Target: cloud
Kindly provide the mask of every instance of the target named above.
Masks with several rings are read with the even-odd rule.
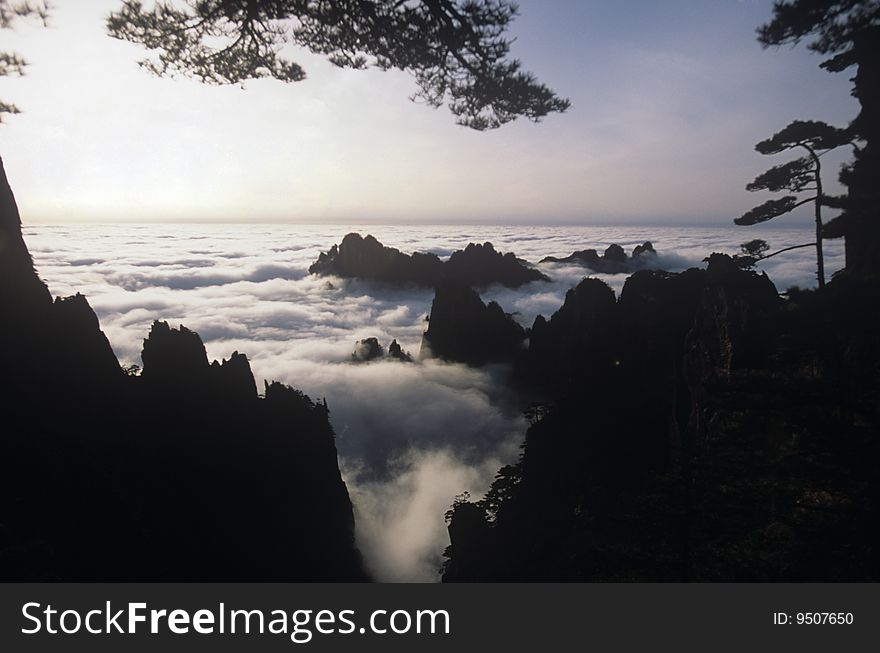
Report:
[[[359,339],[376,336],[385,347],[396,338],[403,348],[417,355],[433,295],[431,289],[394,287],[379,283],[308,276],[307,269],[318,255],[352,229],[371,234],[403,251],[434,251],[445,256],[471,242],[490,242],[533,263],[548,255],[562,256],[590,247],[601,249],[616,241],[628,250],[646,240],[652,240],[662,260],[676,269],[699,264],[712,251],[734,252],[746,239],[765,238],[774,250],[812,240],[808,229],[737,228],[703,229],[543,227],[350,227],[286,225],[164,226],[26,226],[25,235],[39,272],[55,295],[85,294],[98,314],[102,326],[123,364],[140,363],[141,344],[155,318],[199,331],[211,358],[225,358],[235,350],[248,354],[257,380],[274,379],[293,385],[314,398],[328,398],[342,466],[357,511],[359,543],[378,578],[386,580],[435,580],[440,556],[448,541],[442,515],[456,494],[468,489],[476,497],[485,491],[500,465],[514,460],[525,431],[521,401],[505,387],[505,367],[475,369],[432,361],[411,364],[394,362],[351,364],[350,355]],[[529,327],[538,314],[550,315],[562,304],[566,292],[588,272],[580,266],[540,265],[553,280],[513,289],[493,287],[483,292]],[[763,265],[779,288],[814,285],[815,259],[809,248],[772,258]],[[843,266],[843,244],[831,241],[826,248],[828,273]],[[619,293],[626,275],[600,275]]]
[[[475,464],[462,461],[451,448],[434,450],[409,450],[394,460],[390,482],[361,481],[357,463],[344,458],[342,462],[343,471],[355,509],[357,538],[373,576],[388,582],[436,582],[443,557],[436,544],[447,539],[444,515],[456,495],[468,490],[473,498],[479,498],[488,488],[488,483],[502,463],[500,458],[486,457]]]

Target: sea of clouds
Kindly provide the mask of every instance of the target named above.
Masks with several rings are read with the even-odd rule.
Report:
[[[811,241],[809,229],[437,226],[239,225],[115,225],[26,226],[24,234],[40,274],[55,295],[86,294],[122,364],[139,364],[142,342],[156,318],[199,332],[212,359],[227,358],[235,350],[248,354],[259,386],[263,379],[284,381],[329,404],[343,471],[356,511],[358,542],[376,578],[388,581],[435,581],[448,540],[443,515],[455,496],[466,490],[480,497],[501,465],[515,460],[527,426],[521,413],[527,400],[504,388],[504,367],[473,368],[437,362],[351,364],[350,357],[357,340],[376,336],[385,348],[393,338],[417,357],[433,294],[430,289],[398,288],[371,282],[309,276],[308,266],[349,231],[374,234],[381,242],[406,252],[425,251],[444,257],[472,242],[489,242],[534,264],[546,255],[566,256],[576,250],[619,243],[628,251],[645,240],[653,241],[662,268],[675,271],[701,265],[711,251],[734,253],[742,241],[764,237],[774,250]],[[483,292],[528,327],[538,314],[551,315],[563,302],[566,291],[588,274],[582,267],[546,263],[539,266],[553,281],[532,283],[516,290],[493,286]],[[807,247],[772,258],[762,266],[780,289],[815,286],[815,252]],[[838,240],[826,246],[826,269],[829,275],[843,266],[843,246]],[[619,292],[626,276],[597,274]]]

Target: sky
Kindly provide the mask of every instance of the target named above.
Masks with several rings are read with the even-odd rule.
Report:
[[[538,78],[573,103],[570,111],[535,124],[522,120],[490,132],[478,132],[456,125],[451,112],[409,102],[415,83],[404,72],[344,71],[300,49],[291,53],[309,77],[295,85],[260,79],[240,86],[210,87],[192,80],[154,78],[136,66],[145,53],[140,47],[106,37],[103,20],[120,0],[56,0],[50,29],[22,24],[2,34],[4,50],[13,49],[31,62],[26,78],[0,78],[0,98],[23,109],[0,127],[0,151],[26,223],[107,222],[228,222],[578,224],[725,224],[766,198],[745,192],[744,184],[781,159],[757,155],[752,146],[795,119],[817,119],[844,126],[857,112],[846,73],[833,75],[818,69],[819,58],[802,47],[761,49],[753,30],[770,17],[772,0],[668,0],[661,2],[598,0],[520,0],[521,15],[512,25],[513,51]],[[779,221],[789,224],[810,219],[801,213]]]

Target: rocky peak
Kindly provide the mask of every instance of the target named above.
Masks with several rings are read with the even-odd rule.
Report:
[[[143,343],[142,357],[143,365],[142,378],[144,382],[160,387],[170,392],[182,389],[189,393],[206,385],[210,368],[204,344],[198,334],[181,325],[178,329],[172,329],[166,321],[154,321],[149,334]]]
[[[503,254],[497,251],[491,243],[487,242],[482,245],[471,243],[465,249],[454,252],[447,263],[444,273],[450,278],[473,287],[483,287],[496,283],[510,287],[518,287],[534,281],[549,281],[549,277],[527,265],[512,253]]]
[[[230,400],[251,400],[257,397],[256,383],[247,356],[235,350],[228,360],[223,360],[219,363],[215,360],[211,365],[211,376],[217,394]]]
[[[414,284],[424,286],[435,286],[444,279],[452,279],[473,287],[487,286],[496,283],[511,287],[517,287],[533,281],[548,281],[547,277],[510,253],[503,254],[495,250],[491,243],[469,244],[465,249],[455,252],[445,264],[436,255],[428,253],[405,254],[394,248],[384,246],[371,235],[363,237],[356,233],[350,233],[344,237],[340,245],[334,245],[328,252],[320,254],[318,259],[309,269],[310,273],[369,279],[398,284]]]
[[[617,244],[613,244],[607,247],[601,257],[595,249],[579,250],[564,258],[559,258],[551,256],[545,257],[541,262],[578,264],[600,274],[612,274],[629,273],[652,266],[657,266],[656,255],[652,243],[646,241],[643,245],[638,245],[634,248],[632,256],[628,257],[623,248]]]
[[[408,352],[404,351],[395,338],[390,344],[388,350],[388,357],[394,359],[404,362],[413,362],[413,357]]]
[[[356,345],[351,357],[353,362],[367,362],[378,359],[383,357],[385,353],[383,347],[379,344],[378,339],[374,337],[370,337],[359,341]]]
[[[647,241],[642,244],[635,246],[632,253],[632,258],[635,259],[643,255],[650,254],[657,254],[651,242]]]
[[[47,306],[51,301],[51,296],[47,288],[35,272],[32,259],[21,234],[21,220],[14,194],[8,182],[2,160],[0,158],[0,302],[6,310],[25,309]]]
[[[526,336],[525,330],[495,302],[484,304],[478,293],[467,286],[453,281],[447,281],[437,286],[432,305],[428,329],[424,334],[420,358],[432,356],[477,366],[490,362],[510,361]]]

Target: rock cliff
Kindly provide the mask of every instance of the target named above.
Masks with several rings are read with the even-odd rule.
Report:
[[[486,305],[477,293],[468,286],[452,281],[445,281],[437,286],[429,318],[429,326],[424,335],[420,354],[421,358],[434,357],[475,366],[479,366],[492,362],[508,362],[513,359],[526,336],[525,330],[494,301]]]
[[[458,503],[451,509],[445,581],[503,580],[538,581],[745,581],[863,580],[880,578],[876,552],[880,539],[875,499],[880,419],[877,408],[880,337],[873,327],[880,316],[880,290],[875,286],[837,278],[819,292],[793,293],[784,302],[766,276],[740,270],[728,256],[712,255],[706,269],[681,273],[639,272],[627,280],[618,302],[600,282],[587,280],[569,293],[564,306],[549,321],[539,317],[532,331],[526,377],[545,392],[546,403],[528,413],[532,422],[519,463],[502,469],[485,499]]]
[[[279,384],[270,384],[259,398],[247,358],[236,352],[227,361],[209,363],[201,339],[191,331],[156,321],[143,347],[143,374],[134,376],[122,371],[91,307],[82,295],[54,300],[37,276],[21,234],[20,217],[4,174],[0,176],[0,412],[3,426],[0,446],[0,579],[7,581],[347,581],[367,579],[354,540],[352,506],[338,468],[334,438],[326,404],[316,404],[300,392]]]

